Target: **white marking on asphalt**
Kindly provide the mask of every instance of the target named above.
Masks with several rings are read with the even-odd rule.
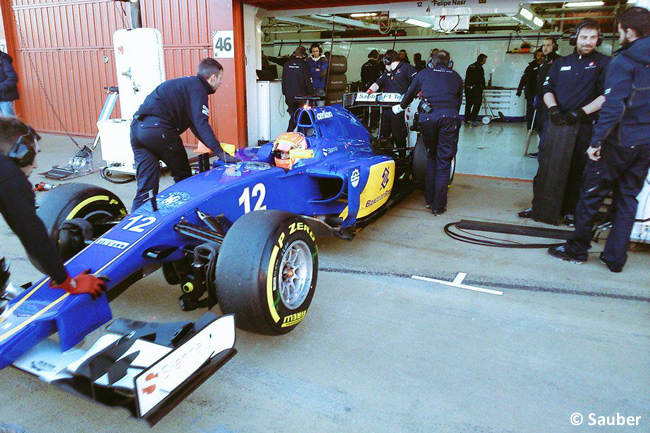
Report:
[[[461,284],[467,274],[460,271],[452,282],[413,275],[411,278],[418,280],[432,282],[449,286],[467,290],[496,295],[500,296],[503,295],[503,291],[499,291]]]

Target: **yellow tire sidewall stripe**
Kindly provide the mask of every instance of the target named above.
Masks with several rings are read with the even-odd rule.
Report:
[[[97,195],[99,196],[94,196],[84,200],[76,206],[72,210],[65,219],[67,220],[75,218],[77,213],[86,206],[91,203],[98,201],[110,201],[109,197],[105,195]]]

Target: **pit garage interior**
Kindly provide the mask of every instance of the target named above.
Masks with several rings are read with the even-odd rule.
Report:
[[[414,191],[349,241],[333,237],[318,238],[319,262],[318,285],[308,315],[294,331],[282,336],[265,336],[237,329],[237,355],[153,427],[166,432],[340,431],[345,432],[566,432],[596,428],[599,417],[641,417],[634,423],[600,430],[640,432],[650,431],[650,289],[648,224],[639,224],[646,241],[630,242],[629,259],[622,273],[611,273],[598,259],[608,232],[602,229],[586,263],[579,266],[550,258],[544,248],[521,248],[522,244],[555,244],[557,239],[477,232],[464,233],[501,246],[478,245],[450,238],[444,227],[462,220],[570,230],[518,218],[517,213],[530,205],[537,159],[523,155],[526,146],[525,99],[516,95],[519,79],[545,36],[557,36],[561,56],[571,53],[570,31],[585,16],[599,21],[605,37],[599,52],[609,55],[619,47],[614,25],[616,15],[635,2],[513,2],[504,0],[376,1],[194,0],[180,3],[171,0],[107,1],[0,0],[3,25],[0,44],[12,57],[19,77],[17,115],[42,133],[37,168],[29,182],[56,186],[68,182],[84,182],[111,190],[128,206],[135,195],[135,183],[110,183],[129,178],[128,172],[102,177],[97,169],[107,165],[108,140],[101,140],[92,155],[93,172],[71,180],[53,180],[37,173],[68,164],[78,145],[91,145],[98,134],[98,121],[109,95],[105,87],[123,85],[126,74],[120,73],[112,34],[135,27],[131,7],[139,5],[141,27],[157,29],[161,33],[164,64],[155,70],[159,80],[192,75],[200,58],[217,57],[225,68],[224,84],[210,99],[211,124],[218,138],[239,148],[257,146],[285,132],[289,117],[279,91],[282,67],[263,59],[288,55],[298,46],[316,42],[347,63],[345,92],[355,92],[361,67],[371,50],[405,49],[410,57],[419,52],[426,61],[432,48],[447,49],[461,77],[480,52],[489,55],[484,70],[489,84],[479,126],[462,125],[447,213],[434,217],[424,206],[422,190]],[[122,409],[106,407],[62,391],[16,368],[0,369],[0,433],[150,431],[149,426]],[[154,322],[197,321],[206,310],[180,311],[178,286],[169,286],[159,270],[143,278],[110,304],[114,316]],[[0,221],[0,251],[11,263],[12,280],[21,283],[41,278],[5,221]],[[128,102],[118,97],[111,117],[114,123],[128,123]],[[195,156],[196,138],[190,133],[182,135],[190,156]],[[126,140],[116,128],[114,136],[122,159]],[[102,328],[87,336],[86,347],[105,332]],[[168,173],[161,178],[161,191],[174,183]],[[521,17],[522,8],[531,12],[543,24]],[[538,136],[532,133],[529,152],[537,150]],[[577,428],[575,414],[581,414],[583,426]],[[639,6],[650,7],[646,0],[636,0]],[[36,200],[52,191],[38,191]]]

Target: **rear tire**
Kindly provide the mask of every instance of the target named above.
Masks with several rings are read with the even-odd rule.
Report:
[[[71,257],[83,248],[74,251],[69,248],[62,248],[59,242],[60,229],[65,220],[82,219],[92,224],[100,220],[127,214],[126,208],[120,199],[113,193],[103,188],[92,185],[80,183],[62,184],[42,195],[37,202],[37,214],[43,222],[53,242],[58,246],[64,261]],[[92,237],[97,237],[103,235],[94,228]]]
[[[417,189],[424,189],[427,167],[428,152],[424,144],[422,135],[419,135],[413,152],[412,165],[412,177]],[[455,175],[456,163],[456,159],[455,155],[451,162],[451,166],[449,184],[451,186]]]
[[[288,212],[272,210],[250,212],[239,218],[229,230],[219,251],[215,275],[218,301],[224,314],[235,314],[236,323],[239,328],[253,332],[270,335],[285,334],[294,329],[306,315],[316,288],[318,269],[318,252],[314,233],[302,218]]]

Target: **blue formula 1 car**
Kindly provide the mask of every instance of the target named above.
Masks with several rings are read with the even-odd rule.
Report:
[[[28,364],[23,358],[32,348],[58,331],[61,351],[67,351],[79,343],[86,335],[112,319],[108,303],[139,279],[161,267],[168,283],[181,285],[180,305],[183,310],[219,305],[224,315],[234,315],[238,327],[262,334],[283,334],[292,330],[305,318],[315,291],[318,272],[318,251],[315,235],[327,234],[351,239],[357,231],[409,191],[411,159],[377,152],[371,147],[369,133],[356,117],[341,106],[303,108],[298,113],[298,130],[290,138],[302,137],[302,142],[288,150],[289,161],[282,160],[276,143],[238,150],[239,164],[227,164],[217,161],[212,168],[167,188],[131,214],[114,194],[102,188],[83,184],[65,184],[47,193],[39,203],[39,214],[59,247],[71,276],[86,269],[109,278],[107,295],[95,300],[86,295],[74,296],[49,287],[47,278],[31,286],[11,302],[0,318],[0,368],[16,363]],[[103,359],[114,368],[129,352],[125,349]],[[232,335],[220,350],[229,350],[216,364],[233,355],[234,324]],[[120,326],[122,339],[147,325]],[[100,367],[85,364],[87,375],[95,384]],[[176,350],[179,340],[169,337],[160,345]],[[132,358],[121,369],[115,378],[122,379],[133,362]],[[139,398],[151,397],[146,392],[136,386]],[[100,350],[114,350],[115,340]],[[199,335],[206,324],[187,334]],[[184,327],[179,326],[170,335],[182,334]],[[201,358],[206,364],[216,354]],[[44,363],[31,360],[31,365]]]

